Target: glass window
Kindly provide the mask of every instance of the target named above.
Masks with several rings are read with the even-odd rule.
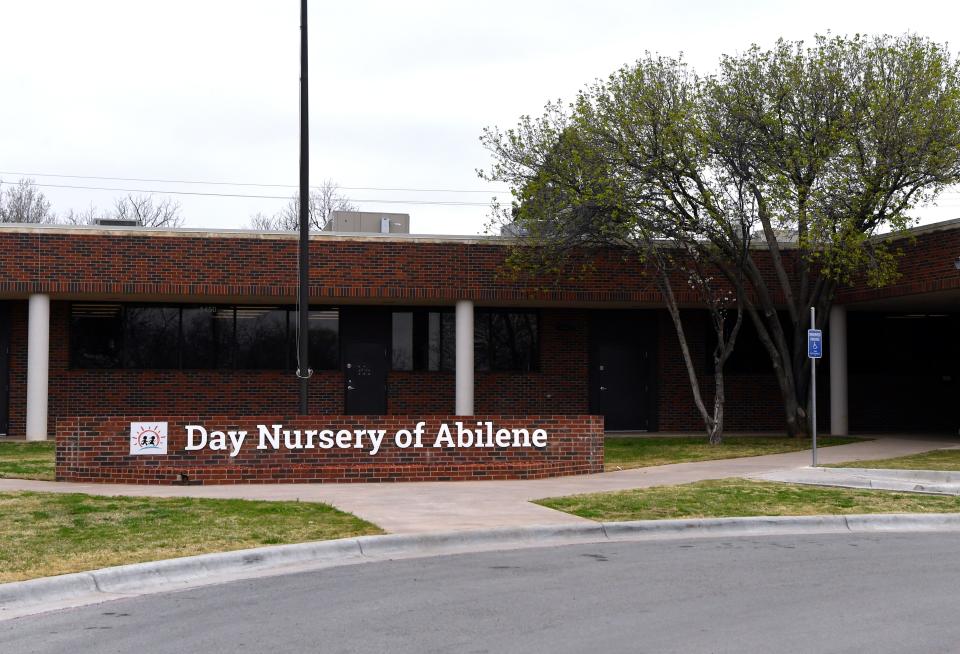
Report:
[[[234,313],[233,307],[204,306],[185,306],[182,310],[182,368],[194,369],[229,368],[232,364]]]
[[[75,368],[208,369],[293,369],[296,359],[296,312],[280,306],[130,305],[111,303],[76,303],[71,306],[70,340],[70,364]],[[335,309],[311,311],[309,323],[309,355],[313,370],[329,370],[339,368],[339,312]]]
[[[284,369],[288,367],[287,360],[288,347],[287,311],[278,307],[266,306],[238,306],[236,310],[235,327],[236,351],[236,367],[242,369]]]
[[[124,366],[130,368],[150,368],[159,369],[179,367],[179,356],[180,311],[179,307],[149,306],[127,306],[124,312]]]
[[[392,317],[392,370],[407,371],[414,369],[414,312],[393,312]]]
[[[449,311],[433,311],[419,310],[393,312],[392,321],[392,370],[435,370],[453,371],[455,364],[455,314]]]
[[[456,343],[456,337],[455,314],[452,312],[441,312],[439,315],[439,344],[437,348],[439,351],[439,369],[443,371],[455,371]]]
[[[392,318],[392,369],[397,370],[414,370],[455,371],[456,345],[456,315],[450,311],[411,310],[394,312]],[[474,338],[474,365],[477,370],[506,370],[529,371],[537,369],[539,347],[537,313],[531,311],[521,312],[487,311],[475,311]]]
[[[71,366],[78,368],[118,368],[121,364],[122,327],[121,304],[94,304],[73,304],[71,308],[70,343]]]
[[[533,312],[478,311],[475,320],[475,365],[478,370],[513,371],[531,371],[537,369],[539,347],[537,314]]]
[[[308,350],[309,366],[314,370],[334,370],[339,368],[339,312],[336,308],[327,310],[310,311],[309,318],[309,337]],[[289,311],[289,366],[291,370],[296,369],[297,355],[297,343],[298,311]]]

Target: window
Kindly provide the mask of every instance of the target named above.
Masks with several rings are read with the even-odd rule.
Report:
[[[71,335],[71,366],[78,368],[116,368],[121,366],[122,323],[121,304],[83,304],[72,306],[70,327]]]
[[[393,312],[392,317],[392,370],[414,370],[414,350],[413,312]]]
[[[293,369],[296,361],[296,311],[280,306],[255,306],[151,305],[104,303],[74,303],[71,308],[70,337],[70,366],[77,368],[208,369]],[[310,311],[309,354],[311,367],[316,370],[335,369],[339,366],[338,313],[336,309]]]
[[[486,311],[480,310],[475,316],[475,365],[478,370],[509,371],[521,371],[528,372],[537,369],[539,349],[537,316],[535,312],[520,312]]]
[[[145,306],[127,306],[124,313],[124,368],[146,368],[159,369],[179,367],[178,348],[180,325],[180,309],[175,307]]]
[[[772,362],[769,354],[761,339],[752,319],[744,312],[740,329],[732,352],[723,367],[726,374],[769,374],[773,372]],[[712,374],[714,370],[713,353],[717,343],[717,337],[707,311],[702,311],[705,336],[705,369]],[[779,317],[787,342],[791,342],[793,330],[787,314],[781,313]],[[728,335],[732,329],[736,318],[735,311],[728,315],[725,325]]]
[[[288,369],[287,356],[288,331],[287,326],[287,311],[277,307],[254,306],[236,308],[235,328],[236,354],[236,367],[242,369]]]
[[[423,310],[395,311],[392,316],[392,370],[432,370],[451,371],[455,369],[455,314],[450,311]],[[489,310],[475,311],[474,339],[475,369],[480,370],[502,370],[529,371],[537,369],[539,347],[537,314],[533,312],[513,312]]]
[[[451,311],[411,310],[392,313],[392,370],[433,370],[453,371],[455,367],[455,316]]]
[[[308,357],[310,367],[314,370],[331,370],[339,368],[339,314],[337,310],[310,311],[308,320],[309,330]],[[298,325],[298,311],[289,311],[289,354],[290,368],[295,370],[297,359],[297,345],[296,332]]]
[[[184,306],[181,311],[181,328],[182,332],[181,351],[182,367],[190,369],[232,368],[233,357],[234,323],[234,309],[230,307],[204,306]]]

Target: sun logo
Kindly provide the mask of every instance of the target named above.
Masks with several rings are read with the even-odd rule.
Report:
[[[151,423],[137,422],[130,424],[130,454],[134,455],[143,454],[167,454],[167,422],[161,422]]]

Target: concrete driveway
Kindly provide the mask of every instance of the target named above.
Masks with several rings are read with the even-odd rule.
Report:
[[[0,479],[0,491],[28,490],[50,492],[72,492],[89,494],[170,497],[233,498],[263,500],[292,500],[326,502],[376,524],[391,533],[414,533],[584,522],[588,520],[533,504],[529,500],[549,497],[687,483],[701,480],[749,476],[804,467],[810,464],[810,450],[774,455],[667,465],[588,475],[525,481],[422,482],[415,483],[299,484],[195,486],[185,487],[71,483],[8,479]],[[874,440],[824,448],[819,451],[819,462],[827,463],[895,457],[958,445],[957,440],[881,437]]]

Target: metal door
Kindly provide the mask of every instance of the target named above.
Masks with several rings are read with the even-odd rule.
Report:
[[[382,415],[386,413],[387,405],[387,349],[383,344],[364,342],[350,342],[345,345],[344,356],[345,408],[347,414]]]
[[[656,428],[655,420],[654,355],[656,343],[656,328],[654,316],[640,312],[620,312],[595,312],[591,321],[590,344],[590,399],[591,413],[604,415],[606,430],[652,430]]]

